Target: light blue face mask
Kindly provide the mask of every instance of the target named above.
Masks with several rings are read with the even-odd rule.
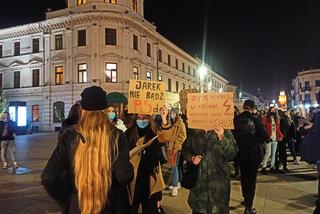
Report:
[[[110,121],[113,121],[115,119],[116,115],[114,112],[109,112],[108,115]]]
[[[147,127],[150,123],[148,120],[137,120],[136,123],[139,128],[143,129]]]

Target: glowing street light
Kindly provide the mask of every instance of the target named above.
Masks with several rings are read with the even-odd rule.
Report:
[[[203,80],[205,76],[206,74],[207,76],[207,69],[204,65],[201,65],[200,69],[199,67],[199,75],[201,80]]]

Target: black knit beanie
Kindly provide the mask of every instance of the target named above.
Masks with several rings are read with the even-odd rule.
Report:
[[[91,86],[93,87],[85,88],[81,94],[82,99],[81,100],[81,108],[87,111],[94,111],[103,110],[107,108],[107,102],[106,93],[101,87],[95,86]]]

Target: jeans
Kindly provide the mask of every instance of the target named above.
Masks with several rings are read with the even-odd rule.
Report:
[[[13,140],[8,140],[4,141],[1,141],[1,157],[3,164],[4,162],[8,162],[7,159],[7,150],[9,149],[11,160],[13,162],[17,161],[16,160],[16,148],[15,141]]]
[[[182,172],[179,165],[179,162],[181,151],[178,151],[177,154],[176,165],[173,167],[172,172],[173,178],[172,185],[175,187],[177,187],[179,182],[181,181],[182,177]]]
[[[277,147],[278,142],[275,140],[273,140],[269,143],[265,144],[266,153],[265,154],[263,162],[263,168],[266,168],[267,166],[268,161],[271,156],[271,168],[274,168],[275,164],[276,155]]]

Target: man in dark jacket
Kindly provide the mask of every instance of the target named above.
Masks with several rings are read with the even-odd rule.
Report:
[[[0,128],[1,148],[1,157],[3,164],[3,169],[7,169],[8,167],[7,154],[8,148],[9,150],[11,159],[14,168],[18,168],[17,162],[16,159],[16,150],[15,139],[16,135],[17,127],[16,123],[14,121],[10,120],[10,116],[9,112],[4,112],[3,117],[3,121],[0,121]]]
[[[245,211],[244,214],[252,214],[256,213],[256,209],[252,208],[255,192],[258,167],[262,160],[264,156],[263,151],[263,146],[267,139],[267,134],[261,120],[254,116],[253,113],[255,106],[254,101],[250,100],[246,100],[243,106],[244,112],[234,118],[235,128],[233,133],[238,145],[239,149],[238,158],[240,165],[242,194],[244,198]]]

